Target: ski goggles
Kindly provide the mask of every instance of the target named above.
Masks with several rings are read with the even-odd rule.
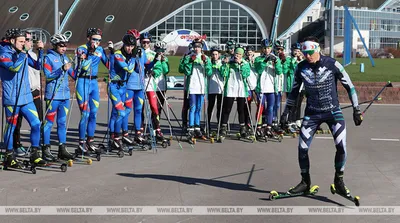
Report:
[[[150,41],[142,41],[142,44],[150,44]]]
[[[67,44],[65,43],[61,43],[56,46],[63,47],[67,47]]]
[[[302,44],[302,48],[301,48],[304,55],[305,56],[310,55],[314,55],[312,54],[316,53],[320,52],[320,47],[318,43],[311,41],[306,41]]]
[[[94,38],[90,39],[94,42],[101,42],[102,39]]]

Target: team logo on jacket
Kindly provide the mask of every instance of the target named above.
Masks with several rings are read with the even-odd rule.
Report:
[[[54,58],[54,62],[57,63],[60,61],[56,59],[55,60]]]
[[[98,57],[102,57],[102,53],[100,52],[95,51],[94,54],[94,55]]]

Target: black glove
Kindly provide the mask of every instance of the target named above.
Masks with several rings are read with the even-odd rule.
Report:
[[[363,120],[363,117],[359,107],[357,105],[357,107],[353,109],[353,119],[356,126],[362,125],[361,124]]]

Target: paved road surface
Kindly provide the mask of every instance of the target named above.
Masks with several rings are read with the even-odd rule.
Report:
[[[262,143],[250,143],[228,140],[222,144],[198,143],[193,149],[186,143],[182,143],[184,149],[180,149],[176,141],[167,149],[158,149],[158,153],[148,152],[135,152],[132,157],[127,156],[122,159],[104,156],[100,163],[94,162],[92,166],[76,164],[65,173],[54,171],[39,171],[36,175],[7,171],[0,172],[0,205],[50,205],[78,205],[123,206],[127,205],[150,206],[156,205],[165,206],[171,205],[184,206],[300,206],[306,205],[315,206],[352,206],[351,202],[330,193],[329,186],[333,179],[335,150],[333,141],[326,135],[316,135],[310,151],[312,182],[321,187],[317,197],[301,197],[278,200],[271,202],[268,198],[268,191],[273,190],[284,191],[298,183],[300,179],[297,158],[297,139],[286,139],[281,143],[274,142]],[[398,190],[400,186],[400,149],[399,120],[400,106],[380,105],[372,107],[366,114],[364,123],[358,128],[354,126],[350,109],[345,111],[345,116],[348,121],[347,136],[348,159],[345,174],[345,181],[354,194],[361,196],[361,204],[367,206],[400,205]],[[2,216],[0,222],[132,222],[309,222],[398,222],[398,218],[389,216],[323,216],[318,216]],[[71,131],[68,135],[69,144],[76,146],[77,136],[75,130],[80,116],[75,103],[72,110]],[[106,115],[107,109],[106,102],[102,102],[98,120],[98,137],[105,132]],[[170,103],[180,117],[181,101]],[[249,172],[254,164],[255,170],[248,186]],[[378,139],[393,139],[390,141],[382,141]]]

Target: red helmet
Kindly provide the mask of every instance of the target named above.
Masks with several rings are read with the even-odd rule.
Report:
[[[138,30],[134,29],[129,29],[131,30],[127,30],[126,34],[131,35],[132,35],[137,39],[141,38],[140,37],[140,34]]]

